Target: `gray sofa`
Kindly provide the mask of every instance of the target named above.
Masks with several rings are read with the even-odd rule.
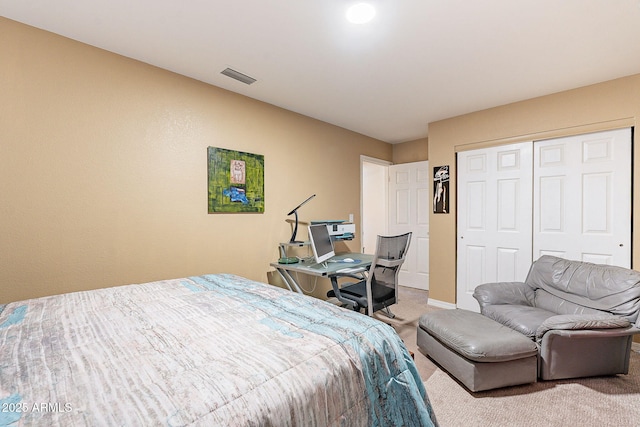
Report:
[[[545,255],[534,262],[524,282],[506,282],[482,284],[476,288],[473,295],[479,303],[482,314],[534,340],[538,347],[538,377],[544,380],[628,373],[630,352],[633,335],[640,332],[637,325],[640,308],[640,272],[624,268],[569,260]]]

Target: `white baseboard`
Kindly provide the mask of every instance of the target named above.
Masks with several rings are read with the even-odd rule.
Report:
[[[428,301],[428,305],[429,305],[440,308],[447,309],[455,309],[456,305],[454,304],[441,301],[432,299],[433,298],[429,298]]]

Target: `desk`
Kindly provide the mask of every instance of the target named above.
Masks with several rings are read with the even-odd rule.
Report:
[[[362,272],[367,271],[372,262],[374,256],[369,254],[355,253],[345,253],[334,256],[331,260],[336,262],[327,262],[326,266],[310,262],[302,262],[291,264],[281,264],[277,262],[269,264],[276,269],[285,282],[289,290],[304,294],[297,281],[291,273],[300,273],[308,275],[324,277],[330,278],[334,287],[337,286],[337,278],[345,275],[359,273],[357,272],[346,273],[337,271],[347,268],[358,268]],[[354,263],[347,263],[339,261],[346,258],[351,258],[355,260],[360,260],[360,262]]]

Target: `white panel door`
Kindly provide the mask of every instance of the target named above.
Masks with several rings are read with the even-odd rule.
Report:
[[[412,239],[406,260],[401,269],[399,276],[400,285],[429,290],[429,214],[431,205],[429,195],[430,175],[427,161],[395,165],[389,166],[389,234],[394,235],[412,232]]]
[[[546,253],[564,258],[604,264],[616,265],[631,268],[631,201],[632,197],[631,180],[631,128],[615,130],[535,142],[534,147],[536,163],[534,182],[534,236],[533,255],[535,260]]]
[[[457,307],[478,312],[479,305],[472,295],[476,285],[489,282],[524,280],[530,267],[532,255],[532,142],[528,142],[457,153],[457,175],[458,202],[457,213]]]

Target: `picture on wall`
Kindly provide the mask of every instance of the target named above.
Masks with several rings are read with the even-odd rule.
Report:
[[[208,147],[207,153],[208,157],[208,213],[264,213],[264,156],[261,155],[213,147]]]
[[[449,165],[441,166],[434,167],[434,186],[433,213],[449,213]]]

